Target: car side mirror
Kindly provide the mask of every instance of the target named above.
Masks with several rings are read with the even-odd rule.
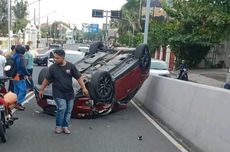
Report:
[[[49,61],[49,62],[54,63],[54,58],[50,58]]]
[[[54,56],[53,52],[50,52],[50,58],[54,58]]]

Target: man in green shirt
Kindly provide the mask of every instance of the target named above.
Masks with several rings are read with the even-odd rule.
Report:
[[[28,45],[25,46],[26,49],[26,53],[24,55],[26,68],[29,73],[30,73],[30,77],[27,82],[26,85],[27,83],[27,88],[29,91],[33,91],[34,85],[32,78],[33,68],[33,56],[31,52],[30,51],[30,46]]]

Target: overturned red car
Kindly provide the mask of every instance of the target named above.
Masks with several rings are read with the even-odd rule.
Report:
[[[72,113],[72,117],[94,117],[111,113],[113,111],[126,107],[127,103],[134,97],[137,92],[149,75],[149,71],[151,59],[149,51],[148,46],[144,44],[142,44],[135,48],[118,48],[108,49],[100,42],[91,44],[89,49],[89,53],[81,60],[74,63],[83,76],[86,86],[89,91],[89,97],[84,96],[80,88],[76,83],[74,84],[75,98],[75,102]],[[37,104],[43,109],[45,113],[51,114],[55,114],[56,106],[52,96],[52,84],[45,89],[43,98],[40,100],[38,93],[38,89],[40,86],[48,71],[48,68],[43,68],[39,74],[38,83],[35,88],[35,93]]]

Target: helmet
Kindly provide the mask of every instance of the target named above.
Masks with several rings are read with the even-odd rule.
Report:
[[[15,48],[16,53],[20,54],[24,54],[26,50],[24,46],[20,45],[17,45]]]

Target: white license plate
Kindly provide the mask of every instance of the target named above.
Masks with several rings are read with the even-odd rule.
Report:
[[[48,99],[47,100],[47,104],[51,105],[55,105],[56,107],[56,104],[54,100]]]

